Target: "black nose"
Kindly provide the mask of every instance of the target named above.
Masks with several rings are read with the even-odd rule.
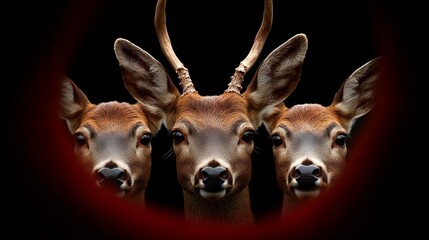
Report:
[[[205,188],[206,191],[215,192],[221,191],[223,188],[222,189],[222,184],[224,183],[227,176],[227,171],[225,168],[221,167],[206,167],[201,170],[201,175]]]
[[[97,180],[100,186],[106,185],[106,184],[110,186],[119,187],[126,179],[126,171],[122,169],[117,167],[113,168],[107,168],[106,167],[99,169],[97,172]]]
[[[296,179],[299,185],[298,189],[307,190],[315,187],[315,183],[318,179],[318,177],[316,177],[320,175],[320,169],[318,166],[314,165],[301,165],[297,167],[296,167],[295,171]]]

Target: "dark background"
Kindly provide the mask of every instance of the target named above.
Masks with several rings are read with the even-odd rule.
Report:
[[[257,63],[246,75],[244,87],[250,82],[259,63],[273,50],[294,35],[300,33],[305,33],[309,40],[309,47],[303,70],[302,79],[297,89],[286,102],[290,106],[298,103],[315,102],[328,105],[342,82],[356,69],[373,58],[381,55],[377,50],[377,42],[373,39],[374,31],[371,4],[359,1],[345,11],[340,9],[334,10],[339,7],[331,3],[318,3],[312,6],[313,12],[307,12],[297,9],[305,9],[305,3],[287,3],[275,0],[272,29]],[[171,40],[177,55],[189,70],[191,78],[201,95],[220,95],[226,88],[235,69],[248,53],[261,23],[263,8],[263,1],[215,1],[211,2],[197,1],[169,1],[167,5],[167,23]],[[135,102],[125,89],[121,79],[120,70],[113,49],[113,43],[118,38],[126,38],[139,46],[160,61],[169,72],[172,79],[178,84],[177,75],[168,63],[160,49],[153,25],[153,18],[156,1],[134,2],[121,2],[108,3],[83,40],[82,46],[76,54],[69,71],[70,76],[94,103],[113,100]],[[253,161],[253,180],[251,186],[253,197],[252,205],[256,213],[270,210],[277,211],[281,203],[281,195],[275,180],[271,148],[268,136],[264,128],[260,129]],[[166,159],[161,158],[171,147],[170,136],[163,130],[154,141],[153,166],[151,184],[147,193],[148,200],[181,207],[181,193],[177,186],[172,190],[172,183],[176,183],[174,155]]]
[[[373,58],[382,55],[390,55],[401,64],[394,65],[400,68],[395,80],[402,90],[398,102],[393,138],[375,134],[373,138],[379,138],[380,146],[392,148],[386,163],[368,191],[369,204],[365,206],[365,214],[360,220],[350,221],[361,223],[357,228],[349,227],[339,233],[348,232],[347,238],[359,239],[372,234],[394,235],[398,232],[413,235],[418,233],[427,214],[427,208],[422,208],[424,201],[422,184],[428,157],[418,157],[419,147],[427,136],[427,129],[419,130],[415,123],[421,116],[416,103],[425,102],[416,90],[423,86],[418,70],[422,63],[416,60],[422,56],[420,34],[424,28],[420,28],[423,18],[417,5],[396,5],[379,1],[348,1],[340,4],[323,1],[312,2],[276,0],[274,4],[273,26],[260,57],[254,66],[245,76],[244,88],[251,79],[259,63],[274,49],[297,33],[305,33],[310,41],[303,68],[301,80],[296,90],[285,102],[288,106],[301,103],[312,102],[328,105],[341,84],[353,71]],[[10,199],[14,212],[10,221],[16,226],[20,226],[22,236],[54,236],[74,230],[73,237],[93,231],[89,236],[103,236],[103,230],[88,227],[88,222],[77,218],[82,216],[72,210],[64,212],[59,208],[69,206],[73,200],[65,200],[49,186],[44,187],[46,175],[40,181],[40,170],[31,166],[39,159],[30,152],[16,155],[16,146],[45,143],[42,138],[50,133],[38,130],[37,123],[27,117],[41,112],[26,113],[20,109],[31,109],[33,99],[24,101],[22,97],[34,92],[43,92],[50,88],[42,83],[38,85],[31,84],[33,71],[37,73],[39,65],[59,42],[69,39],[75,40],[74,51],[63,50],[70,61],[62,71],[73,79],[93,103],[113,100],[135,102],[124,88],[117,60],[113,51],[113,43],[118,38],[126,38],[148,52],[163,64],[173,80],[177,82],[177,78],[161,51],[154,30],[153,19],[156,0],[146,1],[124,1],[90,2],[79,4],[67,1],[48,3],[32,2],[13,6],[15,13],[5,49],[13,54],[7,61],[12,64],[8,71],[19,80],[11,80],[12,86],[20,91],[6,91],[5,96],[13,101],[5,108],[16,116],[22,117],[22,121],[12,121],[11,129],[23,129],[13,135],[13,147],[5,153],[16,163],[11,169],[20,173]],[[188,69],[195,86],[201,95],[217,95],[225,90],[235,69],[248,53],[260,24],[263,8],[263,1],[180,1],[170,0],[167,5],[167,26],[176,54]],[[253,157],[253,178],[251,183],[252,205],[258,220],[280,211],[281,195],[275,181],[270,142],[264,129],[260,128],[256,143],[257,150]],[[162,157],[170,150],[171,139],[164,128],[154,139],[153,168],[147,199],[168,209],[180,210],[182,204],[181,193],[175,181],[174,157]],[[352,137],[365,129],[365,117],[355,125]],[[353,139],[348,148],[353,148]],[[69,169],[56,169],[63,172]],[[48,72],[50,66],[44,66]]]

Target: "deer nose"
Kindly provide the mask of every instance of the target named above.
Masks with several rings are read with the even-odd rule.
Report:
[[[313,164],[314,165],[300,165],[296,167],[293,174],[296,178],[297,183],[298,182],[299,186],[298,188],[303,190],[306,189],[310,189],[315,187],[315,183],[321,175],[321,169],[317,166]]]
[[[205,189],[206,191],[215,192],[223,190],[222,184],[224,183],[227,177],[227,171],[225,168],[221,167],[213,167],[207,166],[209,167],[205,167],[201,170],[201,174],[200,177],[205,185]]]
[[[116,167],[112,168],[104,167],[100,169],[96,172],[96,174],[97,180],[100,186],[107,186],[105,185],[116,187],[120,187],[124,181],[126,181],[128,175],[126,171],[120,168]]]

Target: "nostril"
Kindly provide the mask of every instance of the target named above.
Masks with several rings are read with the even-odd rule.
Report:
[[[119,170],[122,170],[117,173],[117,179],[124,180],[128,179],[127,178],[127,175],[125,171],[121,169]]]
[[[227,170],[225,168],[221,167],[206,167],[202,169],[201,172],[202,177],[205,178],[211,177],[211,178],[215,177],[222,178],[226,178],[227,174]]]
[[[205,168],[201,170],[201,177],[202,175],[201,179],[206,179],[209,175],[209,174],[206,168]]]
[[[320,172],[320,168],[316,167],[315,168],[312,172],[313,175],[318,176]]]
[[[123,169],[119,168],[110,168],[104,167],[106,168],[102,168],[97,171],[97,177],[99,184],[103,184],[108,183],[113,184],[119,186],[123,183],[123,180],[126,180],[126,173]]]
[[[224,169],[219,173],[219,177],[223,179],[227,179],[228,175],[227,176],[227,171],[228,170]]]
[[[319,175],[321,175],[321,169],[317,166],[313,164],[314,165],[300,165],[296,167],[295,171],[295,175],[296,181],[297,181],[299,186],[298,188],[303,190],[308,189],[313,189],[315,186],[315,184],[318,179]]]
[[[225,168],[221,167],[206,167],[201,170],[201,178],[205,186],[205,190],[215,192],[223,190],[222,185],[225,181],[226,175],[227,177],[227,171]]]

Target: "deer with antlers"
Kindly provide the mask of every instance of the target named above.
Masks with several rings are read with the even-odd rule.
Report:
[[[81,89],[68,77],[63,79],[60,97],[60,118],[65,120],[69,131],[73,136],[75,145],[74,150],[76,155],[81,161],[85,169],[94,176],[97,185],[110,190],[117,196],[131,200],[145,207],[145,194],[151,170],[152,137],[161,127],[162,120],[161,109],[149,102],[139,102],[132,104],[124,102],[113,101],[96,104],[92,103]]]
[[[165,125],[171,133],[173,140],[173,148],[176,158],[177,178],[183,193],[185,218],[193,222],[208,221],[212,223],[254,223],[249,194],[249,184],[251,177],[251,154],[254,148],[253,140],[255,131],[262,123],[262,117],[272,108],[282,102],[294,89],[299,79],[302,65],[307,47],[307,37],[303,34],[295,35],[272,52],[260,65],[254,77],[244,94],[241,94],[241,84],[247,71],[253,66],[261,51],[272,25],[272,0],[265,0],[263,19],[251,50],[248,55],[237,67],[226,90],[221,95],[202,96],[197,92],[191,79],[188,70],[180,61],[173,50],[166,27],[165,7],[167,1],[161,0],[157,2],[155,18],[155,27],[161,47],[166,57],[178,75],[183,92],[180,94],[163,67],[154,57],[129,41],[121,38],[116,40],[114,49],[119,61],[125,85],[129,92],[141,102],[149,102],[155,104],[165,114]]]
[[[271,135],[274,153],[276,174],[279,185],[283,192],[282,216],[287,215],[298,203],[302,203],[306,199],[315,198],[339,178],[346,163],[347,149],[347,142],[353,126],[357,119],[365,115],[373,108],[375,87],[380,74],[382,56],[371,60],[357,69],[346,79],[338,90],[329,106],[323,106],[319,104],[299,104],[289,108],[283,103],[278,105],[272,113],[264,116],[264,123]]]

